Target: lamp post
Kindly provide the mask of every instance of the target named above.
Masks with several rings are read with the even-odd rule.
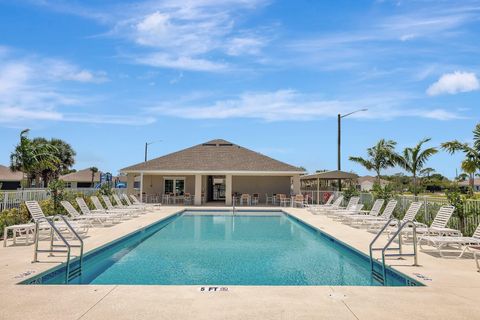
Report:
[[[339,114],[338,115],[337,119],[338,127],[337,125],[338,133],[337,154],[337,167],[338,171],[341,171],[341,119],[351,115],[358,112],[363,112],[369,110],[366,108],[361,108],[363,109],[356,110],[352,112],[343,115]],[[341,179],[338,179],[338,190],[341,191]]]
[[[145,163],[147,160],[148,150],[148,146],[155,143],[160,142],[162,142],[162,140],[159,140],[151,142],[146,142],[145,145]]]

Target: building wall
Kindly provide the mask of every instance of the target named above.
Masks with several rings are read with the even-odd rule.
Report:
[[[232,192],[241,194],[246,193],[250,194],[257,193],[260,195],[260,202],[265,202],[265,194],[267,193],[270,195],[274,194],[281,193],[288,195],[290,194],[291,182],[291,176],[232,176]]]
[[[168,177],[171,178],[185,178],[185,192],[188,193],[194,194],[195,190],[195,176],[191,175],[170,175],[166,176],[162,175],[144,175],[143,186],[143,192],[149,195],[153,195],[157,194],[160,195],[164,194],[164,178]]]

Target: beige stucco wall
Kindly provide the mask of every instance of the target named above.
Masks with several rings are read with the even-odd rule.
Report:
[[[260,202],[265,202],[265,194],[267,193],[270,195],[274,193],[282,193],[288,195],[290,194],[291,180],[291,176],[233,176],[232,187],[232,192],[253,194],[254,193],[259,193],[260,197]]]
[[[143,192],[149,195],[153,195],[157,194],[159,195],[164,194],[164,178],[168,177],[171,178],[185,178],[185,192],[193,194],[195,193],[195,176],[191,175],[149,175],[145,174],[143,184]]]

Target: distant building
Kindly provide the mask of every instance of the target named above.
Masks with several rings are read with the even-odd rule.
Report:
[[[480,191],[480,178],[475,178],[474,181],[474,191]],[[462,187],[470,187],[470,181],[468,178],[467,180],[459,182],[458,185]]]
[[[85,169],[74,172],[61,176],[60,179],[66,183],[66,188],[91,188],[96,186],[100,182],[100,178],[101,172],[99,171],[94,174],[93,185],[92,182],[92,172],[89,168]]]
[[[357,180],[357,188],[361,191],[370,191],[373,189],[373,185],[377,182],[377,178],[372,176],[362,176],[364,177],[359,177]],[[389,181],[382,179],[380,179],[380,184],[383,188],[384,187],[389,184]]]
[[[19,171],[18,172],[14,172],[10,170],[10,168],[6,166],[0,165],[0,190],[15,190],[19,188],[21,188],[21,183],[24,178],[24,173]]]

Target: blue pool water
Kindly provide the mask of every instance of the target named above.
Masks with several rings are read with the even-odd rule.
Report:
[[[345,285],[368,286],[381,285],[372,278],[368,259],[363,255],[314,229],[281,212],[260,212],[255,215],[232,215],[219,212],[202,214],[198,212],[184,212],[142,230],[102,248],[85,257],[82,275],[72,280],[72,284],[212,285]],[[64,270],[60,268],[51,272],[41,275],[25,283],[60,284],[64,282]],[[415,285],[416,283],[390,270],[388,274],[387,285]]]

